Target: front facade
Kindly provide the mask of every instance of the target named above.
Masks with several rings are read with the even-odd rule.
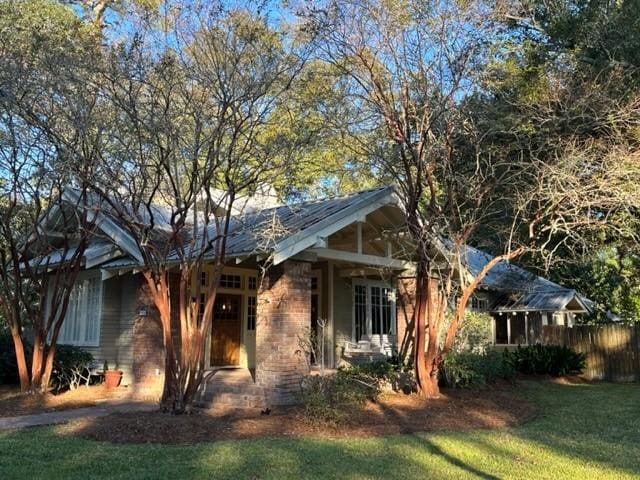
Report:
[[[335,367],[345,363],[384,358],[406,350],[412,316],[412,264],[404,260],[404,216],[393,191],[387,187],[343,197],[260,211],[265,218],[276,215],[290,232],[278,240],[266,259],[264,252],[257,252],[247,232],[239,232],[229,244],[228,262],[218,288],[210,333],[207,338],[206,361],[212,372],[230,369],[241,369],[251,372],[251,377],[268,404],[293,403],[302,376],[316,366]],[[105,362],[124,371],[123,382],[140,396],[156,396],[162,387],[163,358],[162,337],[159,320],[134,258],[123,248],[110,248],[98,245],[94,247],[80,276],[59,341],[80,346],[92,353],[98,367]],[[501,343],[503,333],[496,302],[491,302],[496,314],[493,329],[496,343]],[[212,278],[212,270],[206,266],[200,277],[192,280],[206,287]],[[512,343],[519,331],[517,323],[510,321],[506,341]],[[195,301],[205,304],[204,294]]]

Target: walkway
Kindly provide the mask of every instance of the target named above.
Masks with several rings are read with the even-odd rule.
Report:
[[[105,402],[100,405],[89,407],[71,409],[11,417],[0,417],[0,430],[7,430],[46,425],[57,424],[88,417],[90,418],[104,416],[114,412],[151,411],[158,408],[157,402],[144,402],[122,401],[120,402]]]

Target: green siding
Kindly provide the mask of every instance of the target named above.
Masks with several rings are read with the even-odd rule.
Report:
[[[334,268],[334,333],[336,353],[336,363],[341,357],[344,341],[351,341],[352,333],[352,284],[350,279],[339,277],[339,268]]]
[[[100,334],[99,347],[81,347],[93,354],[95,361],[95,366],[101,367],[106,360],[112,369],[117,365],[124,373],[123,384],[131,383],[132,376],[133,354],[132,336],[138,286],[137,280],[132,274],[121,275],[103,281]]]

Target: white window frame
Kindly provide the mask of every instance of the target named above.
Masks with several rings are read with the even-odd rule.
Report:
[[[360,340],[356,338],[356,317],[355,286],[361,286],[365,287],[366,293],[366,306],[365,310],[366,314],[366,337],[370,339],[374,336],[373,332],[372,317],[372,298],[371,291],[372,287],[387,288],[391,290],[393,298],[390,302],[391,306],[391,334],[380,334],[381,340],[383,335],[390,335],[395,336],[397,329],[396,304],[397,298],[397,291],[395,287],[386,282],[373,280],[359,279],[352,282],[352,333],[351,337],[353,342]]]
[[[474,295],[472,295],[470,300],[469,305],[471,311],[482,312],[489,311],[489,304],[488,299]]]
[[[104,291],[102,278],[99,272],[80,272],[74,285],[63,324],[58,337],[57,343],[64,345],[72,345],[82,347],[100,347],[103,298]],[[79,317],[85,320],[81,324],[81,331],[84,331],[84,337],[77,340],[66,338],[67,332],[64,328],[70,326],[67,322],[71,309],[77,308],[76,300],[73,300],[78,288],[84,282],[97,282],[97,307],[95,308],[96,334],[95,340],[86,338],[86,321],[88,317],[89,305],[90,303],[87,295],[83,295],[78,301],[82,310]],[[95,309],[91,308],[92,312]]]

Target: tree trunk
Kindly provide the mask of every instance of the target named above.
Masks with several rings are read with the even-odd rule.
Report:
[[[54,342],[47,350],[46,358],[44,360],[45,362],[42,371],[41,382],[41,386],[44,386],[45,390],[49,384],[52,372],[53,366],[56,350],[56,345]]]
[[[45,359],[44,345],[42,333],[38,332],[35,336],[33,345],[33,349],[31,367],[31,381],[30,390],[34,393],[43,393],[47,386],[42,384],[42,376]]]
[[[428,398],[437,398],[440,396],[439,381],[439,352],[438,335],[443,313],[438,306],[439,304],[438,285],[428,276],[424,279],[425,285],[424,289],[426,304],[426,312],[427,342],[425,356],[425,368],[427,377],[425,382],[421,388],[422,394]]]
[[[12,327],[11,334],[17,363],[21,392],[25,393],[31,390],[31,388],[28,367],[26,360],[26,356],[23,342],[19,333]]]
[[[179,371],[172,330],[171,329],[171,300],[169,288],[169,283],[168,272],[164,272],[159,273],[157,281],[151,272],[145,272],[144,276],[146,280],[156,307],[159,313],[163,336],[163,344],[165,356],[164,367],[164,378],[163,389],[160,401],[160,407],[161,411],[176,414],[184,413],[186,409],[183,392],[180,384]]]
[[[426,329],[426,324],[425,320],[427,312],[427,300],[426,274],[425,269],[419,266],[416,278],[416,307],[414,311],[414,362],[417,385],[420,392],[424,394],[427,386],[429,382],[425,352],[426,342],[425,343]]]

